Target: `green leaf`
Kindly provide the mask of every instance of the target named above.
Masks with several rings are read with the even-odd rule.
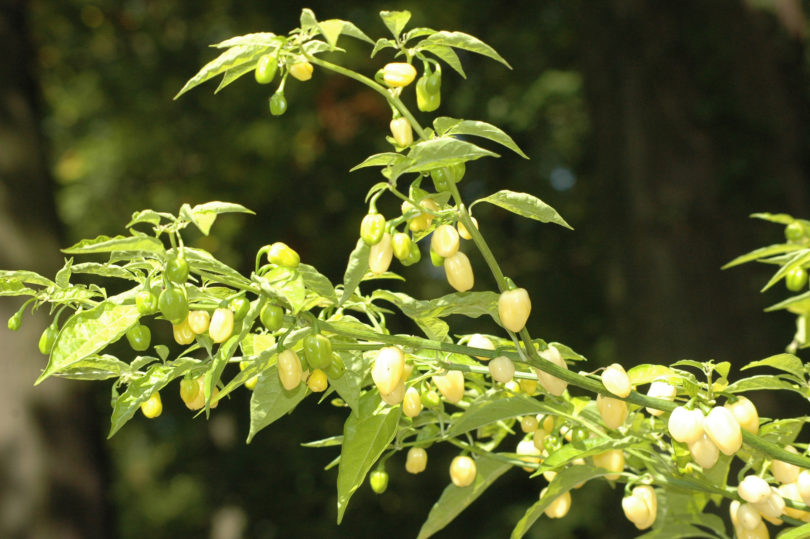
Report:
[[[810,249],[804,249],[793,254],[788,262],[781,266],[761,290],[762,293],[767,290],[775,284],[788,273],[793,269],[801,266],[810,261]]]
[[[762,360],[750,362],[739,370],[745,370],[756,367],[765,366],[771,367],[791,374],[800,380],[804,381],[804,364],[797,356],[787,353],[783,353],[768,357]]]
[[[93,355],[74,363],[68,368],[58,373],[57,376],[78,380],[102,380],[119,377],[124,374],[132,372],[131,366],[110,355]]]
[[[560,471],[549,485],[545,495],[532,505],[518,522],[512,531],[511,539],[522,538],[550,504],[558,497],[571,489],[578,484],[597,477],[601,477],[610,473],[605,470],[585,465],[575,465]]]
[[[97,275],[103,277],[115,278],[138,281],[138,278],[131,272],[123,267],[112,264],[102,264],[89,262],[72,265],[71,269],[73,273],[90,274]]]
[[[282,267],[275,267],[263,276],[253,278],[259,283],[263,291],[272,297],[280,298],[287,301],[291,308],[294,315],[298,313],[304,305],[306,301],[306,290],[303,278],[299,272],[293,269]]]
[[[426,520],[419,531],[418,538],[425,539],[447,526],[459,514],[480,496],[489,486],[509,469],[511,465],[486,454],[482,454],[476,461],[477,474],[473,484],[467,487],[460,488],[451,483],[444,490],[439,499],[433,506]]]
[[[508,190],[502,190],[493,194],[475,201],[471,205],[471,207],[481,202],[486,202],[503,208],[518,215],[546,223],[550,222],[573,230],[573,228],[561,217],[556,210],[539,199],[526,193],[520,193]]]
[[[162,253],[165,249],[161,241],[154,237],[142,235],[135,236],[117,236],[112,238],[105,236],[99,236],[94,239],[89,239],[83,240],[72,246],[61,250],[67,254],[81,254],[115,252],[145,252]]]
[[[447,434],[447,438],[453,438],[487,424],[506,419],[523,415],[567,411],[562,405],[550,400],[540,400],[520,395],[494,400],[487,398],[474,402],[452,425]]]
[[[803,293],[786,299],[764,309],[765,312],[771,312],[784,309],[787,309],[795,313],[804,312],[809,305],[810,307],[810,291]]]
[[[162,217],[161,214],[153,210],[148,209],[146,210],[138,211],[133,213],[130,222],[126,226],[126,228],[130,228],[135,225],[141,223],[146,223],[154,225],[158,225],[161,221]]]
[[[211,279],[240,289],[249,288],[253,286],[250,280],[241,275],[239,272],[223,263],[204,250],[185,246],[184,249],[184,255],[190,266],[192,271],[206,277],[213,278]]]
[[[317,27],[317,20],[313,11],[308,8],[303,8],[300,17],[300,27],[302,31],[311,31]]]
[[[336,303],[337,299],[334,287],[328,278],[319,272],[315,267],[305,264],[299,264],[297,269],[302,278],[304,283],[307,288],[322,297],[330,300]]]
[[[511,65],[490,46],[473,36],[462,32],[456,32],[440,31],[425,38],[419,45],[429,44],[444,45],[465,50],[486,56],[499,62],[511,69]]]
[[[727,393],[738,393],[750,391],[767,390],[784,390],[795,391],[802,394],[801,390],[795,385],[775,376],[758,375],[736,381],[725,388],[723,391]]]
[[[750,215],[751,218],[756,218],[775,223],[787,225],[795,221],[793,217],[787,214],[774,214],[762,212],[760,213],[755,213]]]
[[[229,69],[225,72],[219,84],[214,91],[214,94],[218,94],[222,90],[241,77],[255,70],[255,64],[251,62]]]
[[[188,91],[216,76],[246,63],[254,63],[264,54],[277,47],[278,45],[271,46],[250,44],[252,45],[236,45],[229,48],[204,66],[190,79],[186,83],[182,88],[174,97],[175,100]]]
[[[368,392],[360,400],[359,410],[353,410],[344,424],[344,441],[341,451],[337,482],[337,523],[341,522],[351,496],[363,482],[368,472],[395,436],[398,422],[401,412],[401,406],[386,406],[376,411],[381,399],[376,392]]]
[[[760,248],[743,255],[737,257],[720,268],[726,270],[727,269],[741,264],[775,255],[804,249],[804,247],[796,244],[776,244]]]
[[[455,51],[451,47],[443,45],[427,43],[422,42],[419,47],[424,52],[428,52],[434,55],[446,63],[463,78],[466,79],[466,74],[459,58]]]
[[[344,283],[343,292],[337,306],[342,306],[353,295],[363,278],[368,268],[369,247],[362,239],[358,239],[356,246],[350,255],[346,270],[344,276]]]
[[[241,205],[233,203],[214,201],[192,207],[184,203],[180,210],[180,217],[193,223],[203,234],[207,236],[218,215],[226,213],[240,213],[255,214],[255,213]]]
[[[388,48],[396,48],[396,43],[393,39],[385,38],[379,38],[375,43],[370,56],[372,58],[381,50]]]
[[[340,24],[340,29],[339,34],[346,35],[369,43],[374,45],[374,41],[354,24],[348,21],[337,19],[330,19],[330,20],[319,22],[323,31],[324,25],[333,25]]]
[[[466,135],[482,137],[502,145],[513,151],[522,157],[528,160],[528,156],[523,152],[509,135],[499,128],[491,124],[480,121],[453,119],[449,117],[437,117],[433,123],[436,132],[440,135]]]
[[[286,38],[267,32],[259,32],[233,37],[218,43],[210,46],[217,48],[230,48],[236,46],[269,47],[278,47]]]
[[[10,290],[16,288],[23,287],[23,283],[31,284],[48,287],[53,286],[54,282],[32,271],[17,270],[17,271],[0,270],[0,290],[6,289]]]
[[[353,411],[359,410],[360,400],[360,393],[365,375],[368,370],[367,366],[361,353],[356,352],[340,351],[340,357],[344,362],[345,368],[345,372],[340,378],[334,379],[330,379],[330,384]]]
[[[312,448],[321,448],[338,446],[342,445],[343,437],[342,435],[338,435],[314,441],[299,444],[303,447]]]
[[[374,166],[393,166],[399,164],[407,158],[401,154],[392,152],[385,152],[372,155],[366,158],[364,161],[350,169],[350,173],[359,169]]]
[[[71,367],[76,363],[101,350],[109,344],[118,340],[137,322],[140,316],[135,305],[123,305],[114,303],[112,299],[100,303],[95,307],[87,311],[79,312],[70,317],[61,329],[46,368],[34,384],[37,385],[50,376],[61,372]]]
[[[337,41],[342,31],[343,27],[341,21],[334,19],[329,21],[322,21],[318,23],[318,27],[322,36],[332,48],[336,47]]]
[[[777,539],[804,539],[810,536],[810,524],[805,524],[800,526],[789,529],[782,532],[777,535]]]
[[[446,136],[419,142],[413,145],[406,159],[392,168],[392,180],[405,173],[429,171],[438,168],[455,164],[461,161],[469,161],[489,156],[494,157],[500,157],[497,154],[471,143]]]
[[[660,377],[668,377],[676,374],[673,370],[666,366],[655,364],[639,364],[626,371],[633,385],[641,385],[649,383]]]
[[[125,392],[116,398],[113,407],[110,431],[108,435],[109,440],[121,427],[133,417],[141,404],[147,400],[153,393],[162,389],[172,380],[182,376],[187,372],[198,365],[200,361],[190,358],[181,358],[169,363],[154,364],[143,375],[131,380]]]
[[[205,412],[207,417],[210,413],[210,408],[214,394],[214,391],[223,371],[229,360],[233,355],[237,348],[242,335],[234,334],[223,343],[219,347],[214,357],[210,368],[206,371],[203,386],[205,398]],[[246,317],[246,321],[251,320]]]
[[[401,11],[381,11],[380,16],[385,25],[395,38],[398,38],[409,21],[411,17],[411,13],[406,10]]]
[[[281,384],[275,364],[260,375],[250,401],[250,428],[246,443],[251,442],[256,433],[291,411],[303,400],[307,393],[306,385],[302,383],[297,387],[290,391],[285,390]]]

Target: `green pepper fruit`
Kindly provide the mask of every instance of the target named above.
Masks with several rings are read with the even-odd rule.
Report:
[[[239,321],[243,319],[247,314],[250,308],[250,302],[246,298],[242,297],[238,297],[233,299],[229,302],[228,307],[233,313],[234,317],[234,321]]]
[[[450,167],[451,172],[451,176],[454,182],[458,183],[462,179],[465,174],[466,170],[466,166],[465,162],[460,162]]]
[[[808,275],[806,270],[800,266],[789,271],[786,276],[785,279],[786,288],[790,291],[797,292],[804,288],[808,281]]]
[[[39,343],[39,349],[42,354],[46,355],[50,354],[55,344],[59,330],[56,322],[53,322],[45,329],[40,338]]]
[[[126,334],[127,339],[132,349],[139,352],[147,350],[150,344],[151,338],[151,331],[147,326],[140,324],[136,324],[129,329]]]
[[[183,289],[178,287],[171,286],[162,291],[158,301],[160,313],[173,324],[179,324],[185,320],[189,311],[186,296]]]
[[[270,247],[267,256],[269,262],[277,265],[292,268],[297,267],[300,262],[300,257],[297,252],[282,242],[275,242]]]
[[[431,263],[436,267],[443,267],[444,262],[444,258],[439,255],[432,249],[430,249],[430,255]]]
[[[383,494],[386,490],[388,485],[389,477],[386,471],[382,468],[378,468],[369,474],[369,483],[373,491],[377,494]]]
[[[400,261],[403,261],[409,257],[411,250],[412,241],[410,235],[401,232],[395,233],[392,238],[392,247],[394,256]]]
[[[544,439],[544,446],[547,452],[551,454],[558,450],[562,447],[562,440],[558,435],[554,434],[548,434]]]
[[[589,438],[589,434],[584,428],[580,427],[575,427],[572,432],[572,442],[576,444],[582,443]]]
[[[435,390],[430,389],[424,391],[420,394],[420,398],[424,406],[428,408],[434,408],[440,405],[440,398],[438,394]]]
[[[155,313],[158,309],[158,297],[149,290],[142,290],[137,293],[135,302],[138,312],[142,315],[147,315]]]
[[[256,68],[254,73],[257,83],[262,84],[269,84],[274,79],[277,69],[277,59],[275,54],[266,54],[260,58],[256,65]]]
[[[332,361],[332,347],[331,342],[326,336],[319,334],[311,334],[304,338],[303,343],[304,356],[311,367],[319,369],[327,369],[330,365]]]
[[[417,263],[421,260],[421,252],[418,246],[417,242],[410,242],[410,247],[408,255],[405,259],[401,260],[401,263],[405,266],[410,266]]]
[[[434,186],[437,192],[448,191],[453,180],[453,173],[450,167],[443,167],[441,168],[432,170],[430,173],[431,179],[433,180]]]
[[[282,307],[274,304],[268,304],[263,309],[260,315],[260,319],[263,325],[270,331],[276,331],[282,327],[284,312]]]
[[[417,81],[416,88],[417,106],[420,111],[427,112],[435,111],[440,106],[441,100],[441,92],[440,92],[441,78],[440,73],[436,72],[430,75],[424,75]]]
[[[386,221],[384,216],[379,213],[370,213],[365,216],[361,222],[360,231],[360,237],[369,246],[375,245],[380,242],[384,234]]]
[[[285,97],[283,92],[275,92],[269,99],[269,110],[273,116],[281,116],[286,112],[287,108],[287,101]]]
[[[178,284],[184,284],[188,278],[189,272],[189,266],[186,260],[179,256],[174,258],[173,258],[168,261],[164,270],[164,274],[169,281]]]
[[[345,365],[341,357],[337,353],[333,353],[330,365],[326,368],[325,372],[330,379],[337,379],[344,375],[345,369]]]
[[[786,226],[784,233],[787,240],[794,242],[801,240],[804,236],[804,229],[801,223],[794,221]]]
[[[8,326],[9,330],[14,331],[18,331],[21,326],[22,314],[22,310],[17,312],[13,316],[8,319]]]

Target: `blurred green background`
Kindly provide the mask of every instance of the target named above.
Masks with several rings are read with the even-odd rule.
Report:
[[[476,207],[481,229],[507,273],[531,292],[534,309],[530,327],[534,336],[564,342],[599,365],[715,358],[738,366],[782,350],[794,332],[790,315],[761,313],[785,293],[758,294],[768,268],[718,269],[732,257],[782,237],[779,227],[747,219],[755,211],[787,212],[808,217],[808,54],[804,38],[807,4],[796,0],[646,2],[639,0],[549,0],[502,3],[474,1],[332,2],[3,0],[0,5],[0,137],[0,267],[53,271],[61,264],[57,249],[81,238],[121,233],[132,212],[144,208],[175,212],[183,202],[235,201],[257,214],[218,219],[213,236],[192,241],[247,273],[259,246],[281,239],[338,283],[365,211],[363,195],[378,179],[376,168],[347,173],[368,154],[384,150],[390,112],[377,95],[352,82],[317,70],[311,83],[288,83],[288,114],[274,119],[266,110],[271,88],[257,86],[248,75],[214,97],[214,82],[171,100],[183,83],[217,53],[207,45],[234,35],[260,31],[286,32],[297,25],[301,7],[311,7],[319,18],[350,19],[374,39],[388,33],[376,13],[383,9],[409,9],[413,25],[470,32],[496,48],[515,70],[478,56],[462,54],[467,81],[445,68],[440,115],[486,120],[507,130],[532,160],[510,154],[469,164],[461,193],[469,201],[503,188],[532,193],[556,208],[577,231],[521,220],[496,208]],[[336,452],[301,448],[301,443],[340,432],[346,413],[309,401],[246,444],[249,393],[245,390],[218,408],[210,421],[192,418],[176,396],[164,395],[165,414],[153,422],[138,417],[108,442],[109,384],[50,381],[33,391],[29,387],[46,360],[31,353],[44,320],[21,335],[0,329],[3,406],[11,412],[0,423],[0,534],[5,537],[413,537],[446,483],[452,449],[432,448],[424,475],[405,474],[403,456],[389,461],[390,487],[381,497],[362,487],[352,500],[342,526],[335,526],[335,469],[323,471]],[[513,469],[443,533],[444,537],[505,537],[545,483]],[[540,520],[531,537],[627,537],[635,534],[621,514],[619,493],[596,483],[574,493],[571,514],[561,521]],[[441,274],[425,262],[402,271],[408,281],[392,285],[420,299],[450,292]],[[369,62],[367,46],[343,37],[344,62],[371,75],[390,58],[384,51]],[[485,320],[459,320],[454,332],[495,331]],[[480,259],[474,259],[478,289],[493,288]],[[779,413],[779,404],[754,394],[763,416]],[[11,315],[21,302],[2,300],[3,314]],[[388,199],[381,211],[394,216],[398,204]]]

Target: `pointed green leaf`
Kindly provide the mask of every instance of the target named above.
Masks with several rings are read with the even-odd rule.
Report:
[[[181,358],[169,363],[154,364],[143,375],[131,380],[125,392],[117,397],[114,402],[110,430],[108,434],[108,439],[112,437],[121,427],[133,417],[142,403],[149,399],[153,393],[160,390],[174,379],[182,376],[193,368],[199,365],[199,361],[191,358]]]
[[[489,486],[509,469],[511,465],[486,454],[482,454],[476,461],[477,474],[473,484],[467,487],[460,488],[451,483],[444,490],[439,499],[432,508],[418,535],[418,539],[426,539],[445,527],[480,496]]]
[[[637,365],[627,371],[627,373],[633,385],[643,385],[651,382],[661,377],[665,378],[671,376],[676,375],[674,371],[668,367],[662,365],[652,364],[640,364],[642,365]]]
[[[804,380],[804,365],[800,358],[792,354],[787,353],[783,353],[768,357],[762,360],[750,362],[739,370],[745,370],[756,367],[763,366],[768,366],[791,374],[801,380]]]
[[[402,162],[407,158],[401,154],[393,152],[386,152],[384,153],[375,154],[368,157],[362,162],[350,169],[350,173],[359,169],[374,166],[392,166]]]
[[[71,268],[73,273],[88,274],[98,275],[104,277],[115,278],[138,281],[138,279],[135,274],[120,266],[112,264],[107,264],[91,263],[86,263],[74,264]]]
[[[326,298],[337,303],[337,299],[334,287],[328,278],[319,272],[313,266],[305,264],[299,264],[297,269],[303,280],[306,287],[323,298]]]
[[[345,372],[340,378],[334,379],[330,379],[330,383],[335,389],[340,396],[352,410],[359,410],[360,394],[364,378],[368,370],[367,366],[361,353],[346,351],[340,351],[340,357],[344,362],[345,368]]]
[[[810,249],[803,249],[803,250],[793,253],[789,260],[783,265],[779,269],[771,278],[761,290],[762,293],[767,290],[775,284],[792,270],[802,266],[810,261]]]
[[[594,478],[610,474],[605,470],[585,465],[575,465],[560,471],[549,485],[543,497],[531,506],[517,523],[511,534],[511,539],[518,539],[524,536],[549,505],[559,496],[572,489],[576,485]]]
[[[254,215],[254,212],[239,204],[224,202],[214,201],[190,207],[187,203],[183,205],[180,210],[180,217],[193,223],[204,235],[208,235],[212,226],[218,215],[228,213],[244,213]]]
[[[757,260],[778,254],[804,249],[804,247],[796,244],[776,244],[760,248],[743,255],[737,257],[720,268],[722,269],[726,269],[752,261]]]
[[[452,438],[493,422],[524,415],[546,413],[559,413],[565,410],[561,404],[550,400],[544,401],[521,395],[517,395],[510,397],[493,400],[487,398],[473,403],[452,425],[446,436]],[[566,402],[566,406],[571,407]]]
[[[387,38],[379,38],[375,43],[370,56],[372,58],[381,50],[388,48],[396,48],[396,43],[394,40]]]
[[[346,270],[344,276],[344,288],[338,306],[342,306],[354,294],[363,278],[368,268],[369,247],[362,239],[358,239],[356,246],[350,255]]]
[[[228,49],[222,53],[216,58],[205,65],[192,77],[174,97],[175,100],[188,91],[218,75],[242,65],[246,63],[255,63],[259,57],[268,52],[270,48],[266,46],[248,45],[237,45]]]
[[[221,262],[205,250],[186,246],[184,248],[184,255],[190,266],[192,271],[203,276],[210,276],[215,280],[234,287],[243,289],[253,286],[250,280],[246,278],[234,269]]]
[[[15,282],[33,284],[48,287],[54,285],[54,282],[32,271],[16,270],[17,271],[0,270],[0,287],[5,283]]]
[[[214,91],[214,94],[217,94],[232,83],[241,77],[253,71],[257,65],[252,62],[248,62],[227,70],[224,74],[218,86]]]
[[[285,390],[281,384],[275,364],[261,374],[251,397],[250,406],[250,428],[246,443],[251,442],[256,433],[291,411],[303,400],[307,393],[306,385],[302,383],[297,387],[290,391]]]
[[[81,254],[115,252],[164,252],[165,249],[163,243],[155,237],[143,235],[137,235],[135,236],[117,236],[112,238],[105,236],[99,236],[95,239],[83,240],[72,246],[61,250],[67,254]]]
[[[796,385],[781,379],[775,376],[757,375],[736,381],[725,388],[723,391],[727,393],[739,393],[751,391],[768,390],[786,390],[799,392],[800,394],[804,394]]]
[[[218,43],[210,46],[217,48],[230,48],[236,46],[269,47],[277,47],[286,40],[285,38],[268,32],[259,32],[233,37]]]
[[[573,228],[561,217],[556,210],[538,198],[526,193],[520,193],[508,190],[501,190],[487,197],[479,199],[473,202],[471,207],[481,202],[486,202],[503,208],[518,215],[546,223],[553,223],[573,230]]]
[[[446,63],[463,78],[466,79],[466,74],[459,58],[456,52],[451,47],[443,45],[427,43],[422,42],[419,47],[424,52],[428,52],[434,55]]]
[[[335,19],[328,21],[322,21],[317,24],[321,34],[330,46],[334,48],[343,28],[341,21]]]
[[[527,160],[528,156],[523,152],[509,135],[499,128],[486,122],[469,120],[461,120],[448,117],[437,117],[433,123],[434,127],[439,135],[466,135],[482,137],[502,145],[508,148]]]
[[[119,377],[124,374],[132,372],[130,365],[113,356],[104,354],[106,355],[93,355],[74,363],[68,368],[58,373],[57,376],[77,380],[102,380]]]
[[[300,26],[301,30],[305,32],[313,29],[317,27],[317,20],[313,11],[308,8],[303,8],[300,17]]]
[[[348,21],[337,19],[332,19],[320,22],[321,28],[325,24],[329,25],[335,23],[341,24],[340,34],[349,36],[366,42],[372,44],[375,42],[354,24]]]
[[[760,213],[755,213],[750,215],[751,218],[755,218],[760,219],[774,223],[787,225],[795,221],[793,217],[787,214],[774,214],[762,212]]]
[[[141,210],[143,211],[134,212],[130,221],[126,226],[126,228],[130,228],[135,225],[141,223],[146,223],[154,225],[158,225],[161,221],[162,218],[160,213],[156,212],[153,210]]]
[[[420,44],[435,44],[448,46],[465,50],[486,56],[499,62],[511,69],[509,63],[502,57],[490,46],[473,36],[462,32],[456,32],[440,31],[425,38]]]
[[[800,526],[788,529],[784,531],[777,535],[777,539],[804,539],[810,536],[810,524],[805,524]]]
[[[801,294],[790,297],[764,309],[765,312],[772,312],[778,310],[786,309],[798,314],[800,313],[804,313],[810,305],[810,290]]]
[[[445,166],[450,166],[462,161],[469,161],[478,159],[482,157],[499,157],[499,155],[469,142],[463,141],[450,137],[439,137],[414,144],[405,159],[390,169],[391,180],[395,181],[401,175],[407,173],[428,171]]]
[[[387,406],[377,410],[380,400],[378,392],[368,392],[360,400],[359,411],[353,410],[344,424],[344,441],[341,451],[337,482],[337,523],[341,522],[351,496],[363,482],[367,474],[396,435],[397,424],[402,411],[400,406]]]
[[[140,316],[135,305],[123,305],[115,304],[112,300],[108,300],[87,311],[79,312],[70,317],[62,328],[52,351],[48,365],[34,384],[39,384],[48,377],[61,372],[69,368],[76,363],[101,350],[109,344],[118,340],[137,322]]]
[[[386,26],[395,38],[398,38],[409,21],[411,17],[411,13],[406,10],[401,11],[381,11],[380,16]]]

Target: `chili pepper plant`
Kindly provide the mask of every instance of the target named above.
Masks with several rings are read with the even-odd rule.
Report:
[[[356,211],[359,235],[341,283],[333,283],[278,237],[257,251],[252,274],[245,276],[204,250],[184,243],[186,228],[208,235],[220,215],[252,212],[239,204],[219,202],[183,206],[174,214],[146,209],[133,214],[124,234],[83,240],[63,250],[70,257],[53,279],[28,271],[0,271],[0,295],[28,297],[7,325],[16,331],[25,312],[47,307],[53,319],[38,344],[48,360],[36,384],[52,377],[111,382],[111,437],[140,412],[147,418],[160,417],[163,399],[178,399],[204,417],[236,391],[251,391],[248,441],[307,398],[346,410],[344,429],[310,445],[334,452],[338,469],[336,518],[339,524],[355,491],[365,485],[384,496],[389,483],[386,467],[403,466],[409,473],[447,473],[448,485],[426,518],[418,536],[426,538],[446,526],[512,466],[521,468],[537,482],[538,498],[515,524],[511,536],[521,537],[541,518],[563,518],[588,482],[608,481],[617,485],[616,503],[635,526],[651,537],[766,537],[780,529],[784,538],[810,537],[810,456],[800,433],[807,417],[763,418],[744,393],[785,390],[810,399],[809,368],[796,354],[808,345],[810,222],[782,214],[754,216],[785,226],[785,241],[756,250],[727,264],[761,261],[777,268],[765,289],[783,280],[794,295],[772,307],[796,313],[798,331],[786,351],[742,367],[771,369],[767,374],[732,373],[729,362],[681,360],[668,365],[590,367],[585,357],[547,335],[532,336],[526,326],[532,311],[531,293],[505,275],[486,240],[488,223],[473,218],[475,206],[488,203],[536,222],[571,228],[558,212],[532,194],[502,190],[468,202],[457,188],[477,159],[498,157],[495,149],[528,158],[508,134],[483,120],[440,116],[443,72],[466,76],[458,52],[478,54],[510,67],[492,47],[467,33],[408,26],[410,13],[386,11],[379,14],[391,35],[374,40],[348,20],[317,20],[312,10],[302,10],[299,27],[284,35],[263,32],[234,37],[213,45],[222,52],[188,81],[176,97],[222,74],[217,91],[252,72],[258,84],[276,85],[268,103],[268,122],[287,111],[286,84],[312,84],[313,73],[345,76],[376,92],[391,108],[389,151],[371,155],[353,169],[376,168],[380,176]],[[387,289],[399,265],[432,264],[443,267],[451,292],[436,298],[417,298]],[[349,39],[369,45],[372,68],[362,73],[323,58]],[[489,333],[457,336],[446,319],[453,314],[489,320]],[[434,444],[450,444],[458,451],[448,471],[432,467],[429,454]],[[394,315],[412,319],[421,334],[393,334],[386,328]],[[74,275],[124,283],[113,296],[102,285],[72,283]],[[398,199],[400,212],[384,216],[376,206],[381,196]],[[175,343],[153,342],[151,329],[171,325]],[[126,336],[132,353],[112,355],[107,348]],[[474,276],[471,258],[483,260],[489,275]]]

